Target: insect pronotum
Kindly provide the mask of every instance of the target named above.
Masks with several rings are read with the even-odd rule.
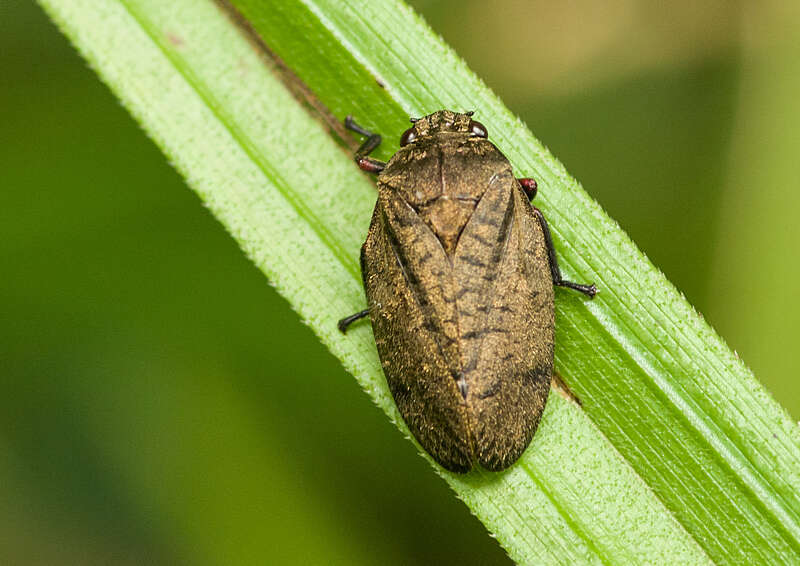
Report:
[[[594,298],[596,287],[563,280],[545,218],[529,201],[537,193],[534,179],[514,177],[509,161],[487,138],[487,129],[467,113],[442,110],[416,120],[400,139],[401,147],[386,164],[368,156],[381,143],[381,137],[359,126],[348,115],[345,127],[367,138],[354,155],[359,168],[377,174],[378,198],[361,256],[361,269],[369,308],[339,321],[343,333],[353,321],[369,315],[386,379],[397,406],[413,435],[430,455],[447,470],[468,472],[475,462],[492,471],[504,470],[518,459],[532,439],[544,409],[552,377],[554,348],[554,285],[571,288]]]

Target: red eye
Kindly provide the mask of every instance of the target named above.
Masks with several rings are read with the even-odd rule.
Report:
[[[414,127],[412,127],[405,131],[402,135],[400,141],[400,146],[403,147],[416,140],[417,134]]]
[[[483,138],[487,138],[488,134],[487,130],[485,126],[479,122],[474,120],[470,120],[469,127],[471,135]]]

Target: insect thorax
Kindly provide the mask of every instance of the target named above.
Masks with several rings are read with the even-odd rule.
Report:
[[[485,191],[492,183],[503,182],[514,183],[510,165],[504,156],[487,140],[456,133],[444,133],[422,139],[412,145],[403,148],[394,155],[379,178],[379,184],[394,191],[415,210],[437,236],[448,254],[452,255],[458,242],[458,238],[471,217]]]

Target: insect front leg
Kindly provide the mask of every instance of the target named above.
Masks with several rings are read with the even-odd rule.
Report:
[[[348,115],[345,119],[344,124],[346,128],[357,133],[368,137],[357,150],[354,156],[354,159],[360,168],[365,171],[375,173],[379,173],[385,168],[386,163],[370,157],[369,154],[380,145],[382,139],[380,135],[369,131],[363,128],[354,122],[352,116]]]
[[[588,285],[575,283],[570,281],[567,281],[562,278],[548,225],[541,211],[537,208],[533,206],[533,211],[541,226],[549,256],[549,262],[554,285],[574,289],[584,294],[590,298],[594,298],[597,292],[595,284]]]

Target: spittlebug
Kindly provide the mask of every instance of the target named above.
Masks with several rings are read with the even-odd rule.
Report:
[[[394,400],[408,427],[427,452],[446,469],[457,472],[470,471],[474,462],[491,471],[504,470],[518,459],[532,439],[544,409],[552,376],[554,349],[554,285],[568,287],[594,298],[596,287],[562,280],[547,223],[542,213],[528,202],[535,195],[536,183],[531,179],[515,179],[509,161],[487,138],[487,128],[471,118],[472,114],[441,110],[417,120],[401,135],[400,148],[386,164],[368,156],[380,143],[381,137],[358,126],[349,116],[345,127],[367,137],[354,156],[361,169],[378,174],[378,198],[361,256],[361,269],[369,308],[338,322],[343,333],[354,320],[370,315],[379,356]]]

